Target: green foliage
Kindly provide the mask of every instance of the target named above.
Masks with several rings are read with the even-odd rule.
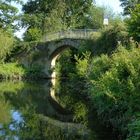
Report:
[[[126,38],[128,38],[126,27],[122,21],[120,22],[115,22],[110,26],[106,27],[108,28],[103,28],[102,32],[101,30],[101,35],[97,35],[97,37],[93,38],[92,44],[91,48],[92,46],[92,54],[97,55],[106,54],[110,54],[115,50],[116,50],[118,43],[119,42],[123,43],[121,44],[126,44],[128,39]]]
[[[22,2],[22,0],[1,0],[0,3],[0,28],[2,28],[7,30],[11,32],[11,30],[16,29],[17,27],[17,25],[13,24],[15,20],[16,21],[18,18],[17,14],[18,12],[18,8],[12,5],[14,4],[12,4],[13,2],[16,3],[21,4]]]
[[[3,79],[20,79],[24,76],[25,72],[25,70],[20,66],[16,63],[8,63],[4,64],[0,64],[0,78]]]
[[[120,0],[122,8],[123,6],[124,8],[124,15],[127,15],[131,13],[131,9],[133,12],[133,10],[137,4],[140,4],[140,0]]]
[[[133,127],[132,126],[134,125],[127,125],[133,123],[134,118],[138,119],[136,114],[139,113],[140,107],[139,108],[140,96],[139,92],[140,86],[139,78],[140,74],[140,67],[139,63],[140,59],[140,49],[138,48],[132,48],[128,50],[120,46],[117,50],[110,58],[104,55],[100,57],[94,58],[91,64],[92,64],[90,69],[89,78],[91,81],[91,85],[89,89],[95,108],[96,107],[98,115],[104,124],[109,125],[111,124],[112,126],[121,132],[124,136],[126,135],[130,135],[126,132],[134,133],[128,138],[133,138],[133,136],[138,136],[137,133],[139,129],[139,124]]]
[[[30,0],[24,5],[23,6],[23,10],[24,14],[22,20],[22,25],[26,27],[27,27],[27,33],[30,28],[32,29],[37,28],[39,31],[40,29],[41,34],[44,35],[49,32],[54,32],[67,29],[79,28],[88,27],[85,25],[89,23],[88,22],[92,17],[89,18],[88,14],[94,14],[90,12],[89,12],[92,6],[92,0],[86,0],[88,1],[80,0],[76,0],[78,1],[73,0],[69,2],[70,1],[58,0],[49,1],[51,0],[44,0],[40,1],[36,0],[34,1]],[[100,15],[100,9],[97,13]],[[97,23],[96,21],[96,25],[93,27],[96,27]]]
[[[76,62],[77,60],[76,65],[76,70],[78,71],[76,71],[79,76],[82,77],[86,78],[87,74],[88,74],[87,69],[88,66],[89,68],[90,55],[92,55],[88,52],[85,53],[84,52],[81,58],[78,57],[80,56],[75,56]]]
[[[37,18],[41,21],[40,25],[40,29],[41,28],[48,24],[44,23],[49,19],[49,20],[53,20],[55,18],[51,15],[55,15],[56,20],[55,21],[59,19],[61,20],[61,24],[68,26],[66,27],[76,26],[80,25],[80,23],[83,19],[84,16],[85,18],[86,12],[87,14],[92,3],[92,0],[84,1],[85,0],[71,1],[72,2],[62,0],[58,1],[57,0],[51,1],[47,0],[43,0],[38,3],[38,0],[33,1],[29,0],[23,7],[23,10],[24,12],[32,17],[33,16]],[[41,16],[38,16],[38,14],[41,14]],[[28,21],[29,24],[30,26],[30,21]],[[52,21],[51,24],[54,24]],[[35,21],[34,26],[36,23]],[[31,26],[33,24],[32,22]],[[57,26],[56,24],[55,26]],[[45,30],[44,28],[43,30]]]
[[[84,28],[98,29],[102,27],[103,23],[103,19],[104,9],[100,7],[92,6],[90,8],[88,17],[85,19],[85,27]]]
[[[87,107],[84,103],[80,102],[79,102],[75,104],[75,106],[74,110],[75,108],[74,113],[74,118],[73,118],[75,122],[79,122],[84,124],[88,123],[86,122],[87,120],[88,108]]]
[[[0,66],[0,79],[7,79],[14,80],[29,79],[36,79],[40,77],[40,75],[41,67],[39,66],[34,66],[27,68],[22,67],[22,66],[17,63],[1,63]]]
[[[59,55],[61,56],[59,57],[57,62],[56,65],[55,70],[58,75],[58,77],[68,77],[70,73],[73,73],[75,69],[75,62],[76,62],[74,58],[74,53],[78,52],[77,51],[76,49],[72,48],[73,49],[68,49],[62,52],[63,53]]]
[[[28,68],[25,68],[25,73],[24,77],[27,79],[36,79],[42,76],[40,75],[42,68],[42,67],[38,65],[33,65]]]
[[[19,91],[26,85],[24,83],[20,81],[21,82],[17,81],[16,82],[14,81],[9,80],[11,81],[7,80],[6,80],[1,82],[0,83],[0,96],[2,97],[4,92],[5,94],[6,92],[9,93],[15,93],[15,94],[19,92],[17,91]]]
[[[0,124],[5,124],[9,123],[11,119],[10,114],[10,107],[9,103],[1,99],[0,100]],[[1,96],[0,95],[0,97],[1,97]]]
[[[102,55],[99,57],[94,57],[93,60],[89,65],[90,65],[88,70],[89,72],[88,71],[89,75],[88,76],[93,78],[94,80],[98,80],[99,77],[102,77],[100,76],[110,68],[110,62],[111,64],[109,57],[106,55]]]
[[[130,36],[134,37],[135,40],[139,42],[140,42],[140,13],[139,15],[140,11],[140,4],[138,4],[133,10],[130,14],[130,17],[127,22],[128,26],[128,30],[130,34]]]
[[[4,61],[8,55],[10,55],[12,48],[13,50],[14,44],[14,38],[2,29],[0,29],[0,62],[4,62]]]
[[[129,134],[127,138],[127,140],[139,140],[140,138],[140,116],[136,117],[138,118],[133,118],[132,122],[129,124],[128,123]]]
[[[41,31],[39,29],[35,28],[32,28],[28,29],[28,30],[24,35],[24,40],[27,41],[39,41],[41,37]]]
[[[113,20],[112,18],[110,25],[106,27],[103,27],[100,31],[100,32],[93,33],[90,40],[85,41],[81,42],[81,44],[78,50],[78,53],[82,54],[83,52],[85,53],[87,51],[91,52],[92,55],[97,56],[103,54],[107,54],[111,55],[117,48],[118,43],[119,44],[122,44],[127,46],[131,46],[128,44],[130,44],[127,30],[125,23],[117,17],[116,16]]]

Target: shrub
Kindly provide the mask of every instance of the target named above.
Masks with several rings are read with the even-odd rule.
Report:
[[[91,48],[90,49],[94,55],[109,54],[109,55],[113,53],[113,51],[117,49],[118,42],[122,42],[123,44],[127,44],[128,36],[127,30],[125,24],[122,22],[118,23],[117,23],[111,26],[108,26],[108,27],[101,30],[101,34],[97,35],[99,34],[93,36],[93,41],[92,39],[91,45],[89,44]]]
[[[111,125],[118,130],[125,136],[125,135],[130,135],[129,139],[131,140],[131,136],[138,136],[139,135],[138,131],[140,126],[139,123],[136,125],[132,125],[135,124],[140,121],[134,113],[139,112],[140,108],[139,104],[140,100],[140,96],[139,91],[140,87],[140,83],[139,79],[140,75],[140,49],[138,48],[132,48],[128,50],[122,47],[119,47],[115,53],[110,57],[104,56],[98,57],[93,59],[91,64],[90,73],[88,78],[90,79],[91,83],[91,85],[89,89],[91,96],[93,102],[97,110],[97,112],[99,116],[103,123],[107,125]],[[132,120],[135,118],[135,121]],[[133,132],[133,135],[130,134]],[[128,133],[129,130],[129,134]]]

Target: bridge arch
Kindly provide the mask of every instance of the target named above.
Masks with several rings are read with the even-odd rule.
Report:
[[[53,33],[46,35],[42,41],[42,43],[39,43],[31,49],[31,50],[18,55],[17,56],[15,59],[19,61],[18,62],[28,68],[28,67],[32,67],[33,65],[38,66],[36,65],[40,66],[41,72],[41,77],[46,78],[52,78],[53,75],[52,74],[53,70],[52,69],[55,65],[55,63],[61,52],[67,48],[71,48],[71,47],[79,49],[80,47],[81,42],[86,40],[90,40],[99,33],[100,34],[97,30],[93,29],[79,29],[75,30],[61,31],[57,33]]]
[[[51,67],[52,71],[51,78],[56,78],[56,74],[55,70],[56,62],[59,57],[63,51],[69,48],[73,48],[78,49],[78,48],[80,44],[78,44],[74,42],[68,43],[64,43],[64,41],[62,45],[61,43],[59,47],[57,45],[57,48],[53,51],[49,57],[50,63],[51,63]]]

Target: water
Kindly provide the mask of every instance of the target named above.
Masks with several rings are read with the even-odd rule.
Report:
[[[66,85],[61,87],[57,86],[56,91],[57,93],[55,99],[51,93],[53,88],[52,87],[51,81],[47,81],[37,82],[14,82],[10,81],[0,82],[0,140],[115,140],[110,131],[100,126],[96,116],[94,113],[89,117],[89,111],[86,103],[80,99],[78,95],[72,94],[72,90],[69,91]]]

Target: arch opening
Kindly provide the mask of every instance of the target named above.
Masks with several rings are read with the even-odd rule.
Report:
[[[69,45],[64,45],[60,47],[55,50],[51,55],[49,59],[50,59],[51,63],[51,67],[52,71],[51,78],[54,79],[57,77],[57,74],[55,70],[56,64],[56,63],[61,56],[61,54],[64,54],[62,53],[69,49],[72,50],[73,49],[77,50],[77,48],[73,46]]]

